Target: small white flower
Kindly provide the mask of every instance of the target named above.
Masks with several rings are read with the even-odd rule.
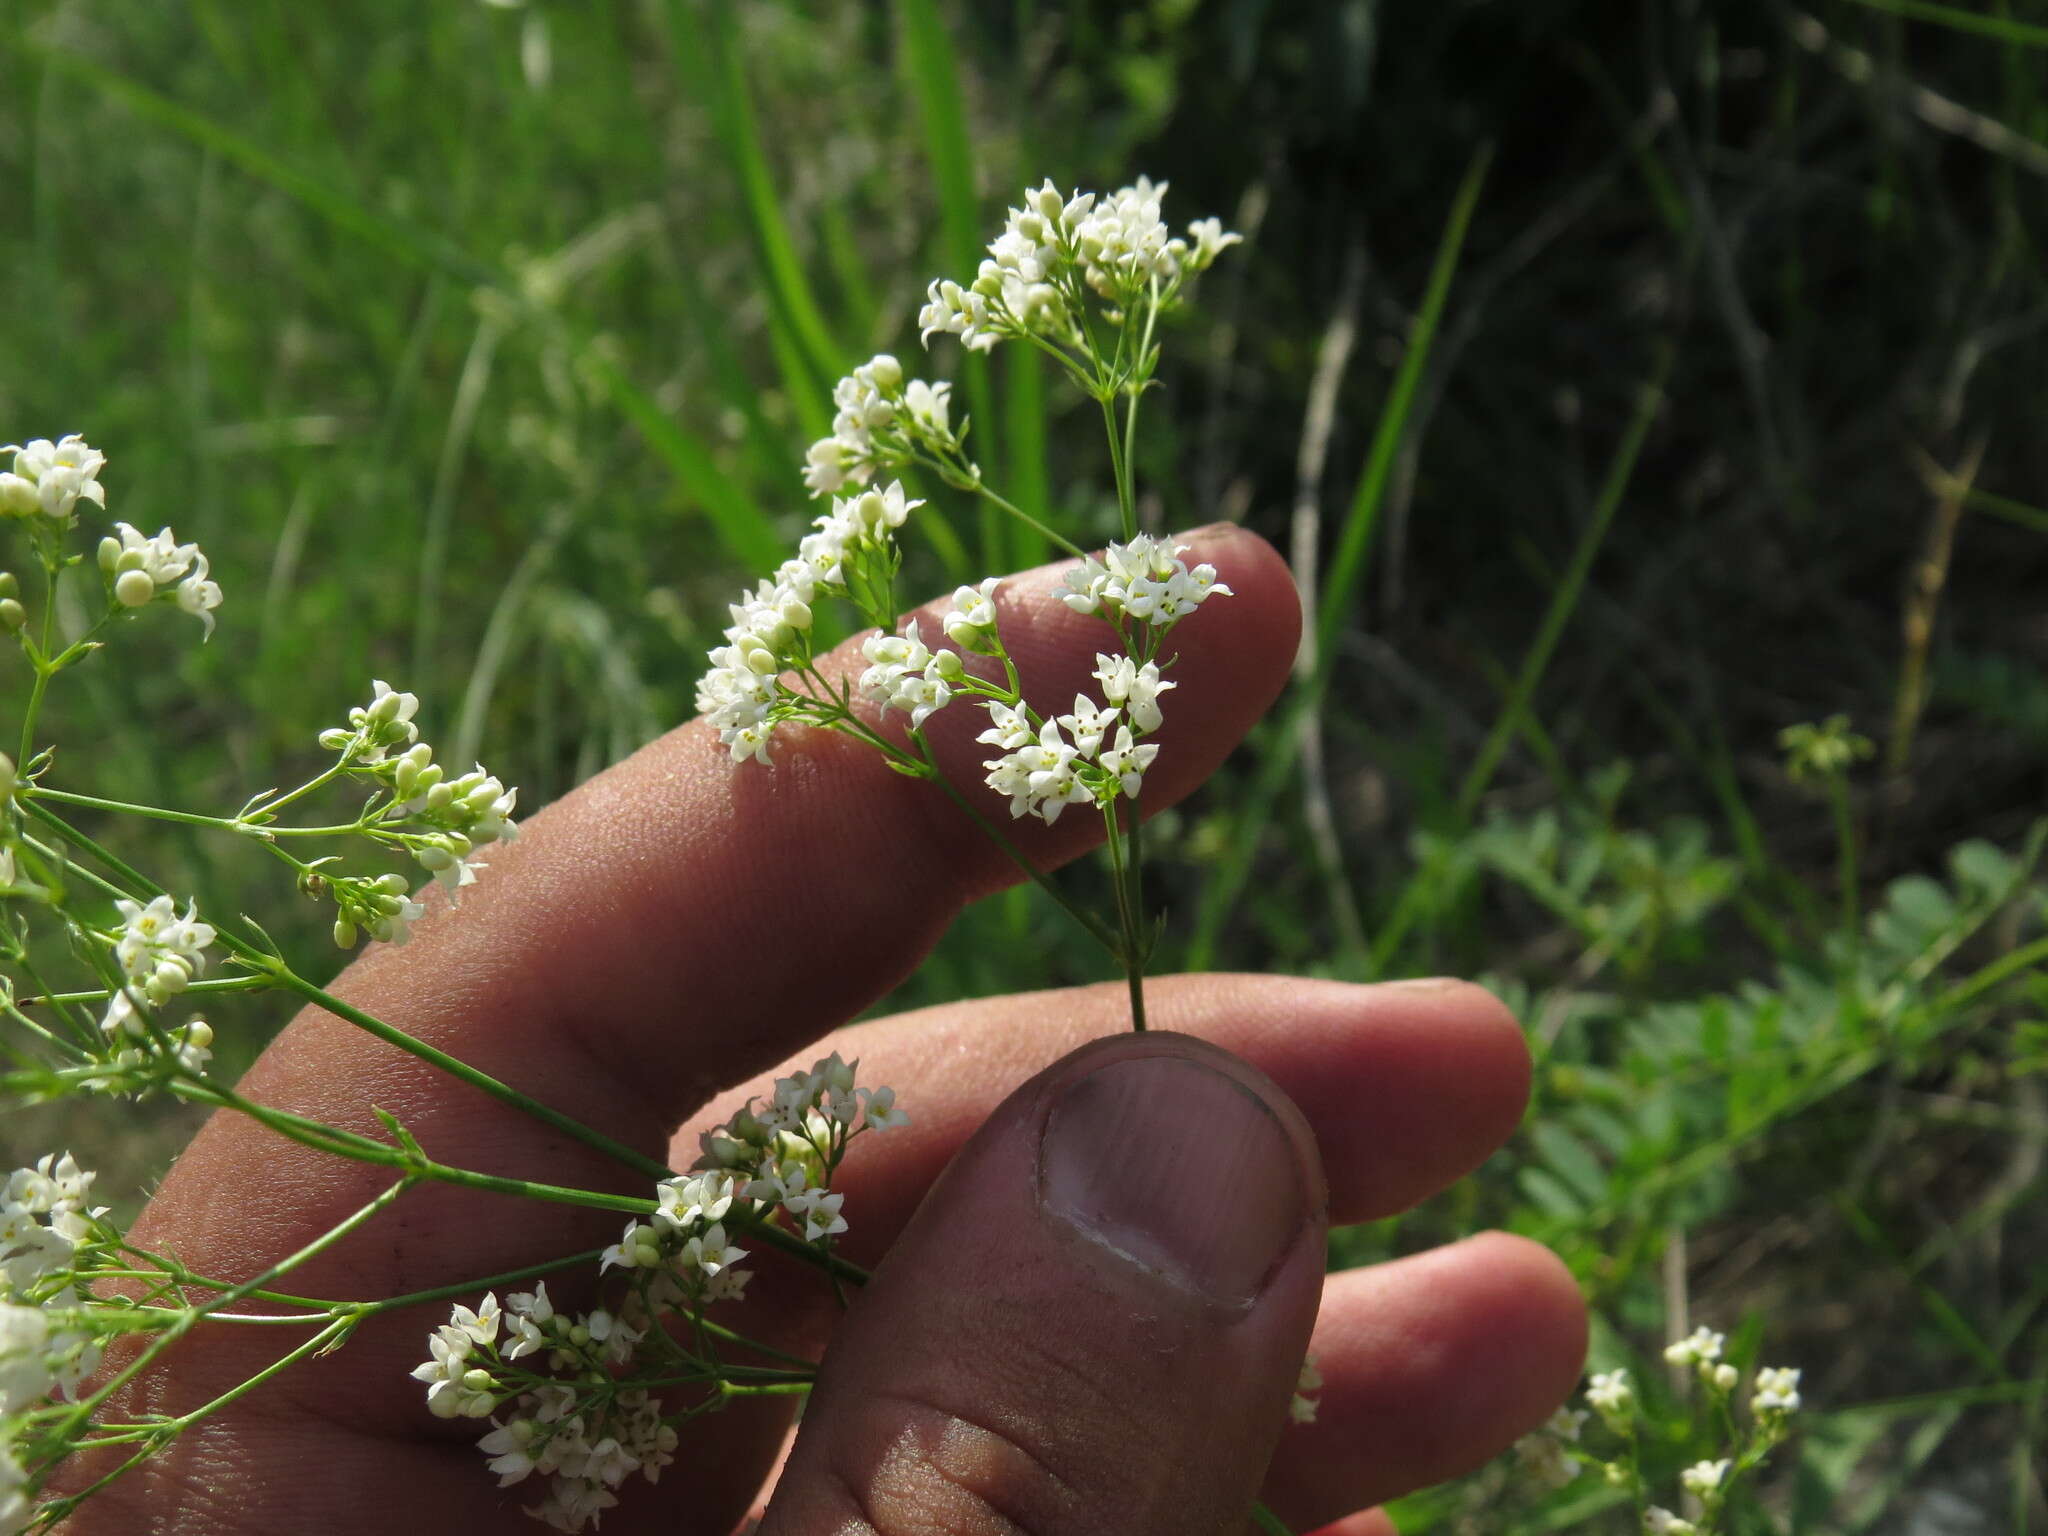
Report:
[[[1074,712],[1058,717],[1059,723],[1074,742],[1077,753],[1084,759],[1095,759],[1104,735],[1117,723],[1118,709],[1114,706],[1097,706],[1084,695],[1076,694],[1074,702]]]
[[[1102,752],[1099,759],[1101,767],[1117,777],[1120,788],[1125,797],[1135,799],[1140,794],[1143,774],[1157,757],[1160,749],[1155,743],[1135,744],[1129,727],[1120,725],[1112,747]]]
[[[996,746],[1006,751],[1013,751],[1034,740],[1035,733],[1023,709],[990,699],[985,706],[992,722],[991,727],[978,735],[976,741]]]
[[[1720,1489],[1731,1466],[1730,1460],[1724,1459],[1710,1461],[1704,1460],[1684,1470],[1680,1476],[1681,1485],[1689,1492],[1703,1498]]]
[[[203,626],[203,639],[209,639],[216,623],[211,612],[222,604],[222,593],[218,584],[209,578],[209,562],[203,552],[195,552],[192,571],[177,586],[175,596],[177,605],[181,611],[200,619]]]
[[[1667,1347],[1663,1354],[1667,1362],[1675,1365],[1710,1364],[1719,1360],[1726,1337],[1701,1325],[1690,1336]]]
[[[1798,1387],[1802,1373],[1799,1368],[1765,1367],[1759,1369],[1754,1385],[1751,1410],[1760,1416],[1771,1414],[1790,1414],[1798,1411],[1802,1402]]]
[[[997,618],[993,598],[1002,578],[986,578],[978,587],[960,586],[953,595],[952,608],[941,622],[947,638],[963,650],[977,654],[992,655],[1000,652],[997,636]]]
[[[1240,234],[1223,231],[1219,219],[1212,217],[1191,222],[1186,230],[1191,247],[1184,262],[1189,271],[1200,271],[1210,266],[1221,251],[1242,241]]]
[[[949,419],[950,385],[946,383],[932,384],[922,380],[912,380],[904,390],[904,407],[909,416],[928,436],[950,442],[952,437]]]
[[[890,1087],[882,1086],[871,1089],[860,1089],[863,1100],[863,1123],[869,1130],[882,1131],[896,1128],[909,1124],[909,1118],[903,1110],[895,1107],[895,1091]]]
[[[1617,1371],[1593,1374],[1585,1395],[1587,1402],[1606,1418],[1626,1413],[1633,1402],[1633,1393],[1625,1368]]]
[[[1644,1514],[1644,1530],[1647,1536],[1695,1536],[1696,1526],[1659,1506],[1649,1506]]]
[[[80,497],[105,508],[105,490],[95,479],[106,461],[104,454],[90,447],[83,438],[73,433],[54,443],[46,439],[36,439],[25,445],[7,445],[0,452],[14,454],[11,483],[0,487],[0,511],[21,512],[29,510],[22,483],[33,489],[34,509],[55,520],[69,520]]]
[[[1094,675],[1101,684],[1106,701],[1124,707],[1126,715],[1139,733],[1147,734],[1158,729],[1163,721],[1157,696],[1179,685],[1161,679],[1157,662],[1147,662],[1140,666],[1133,657],[1098,654]]]

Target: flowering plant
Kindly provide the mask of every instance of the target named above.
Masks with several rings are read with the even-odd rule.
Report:
[[[516,793],[480,766],[455,773],[420,738],[417,697],[381,681],[316,741],[330,759],[302,782],[219,814],[117,802],[69,786],[40,725],[48,688],[159,604],[196,618],[209,638],[224,596],[198,546],[115,522],[89,565],[74,544],[82,505],[106,509],[105,454],[75,436],[18,445],[0,482],[0,513],[26,538],[36,592],[0,573],[0,624],[15,636],[31,677],[14,757],[0,757],[0,1009],[11,1030],[0,1088],[24,1099],[165,1094],[241,1116],[303,1147],[387,1170],[389,1185],[310,1242],[231,1281],[120,1231],[69,1154],[49,1154],[0,1183],[0,1534],[51,1526],[241,1394],[349,1341],[368,1320],[431,1302],[454,1302],[413,1372],[436,1419],[490,1421],[476,1443],[502,1485],[549,1479],[533,1515],[563,1531],[596,1523],[635,1474],[655,1482],[691,1420],[741,1399],[808,1392],[813,1362],[725,1326],[713,1309],[744,1297],[761,1249],[794,1257],[839,1288],[867,1278],[834,1250],[849,1224],[834,1176],[857,1140],[907,1123],[890,1087],[857,1083],[856,1065],[830,1053],[700,1134],[696,1164],[681,1173],[340,996],[298,971],[255,922],[199,913],[89,835],[85,817],[151,818],[226,835],[284,864],[302,896],[331,906],[336,945],[404,945],[434,901],[392,862],[410,862],[451,906],[487,866],[479,854],[517,837]],[[934,783],[1113,953],[1127,977],[1131,1025],[1143,1030],[1151,925],[1144,908],[1138,802],[1160,750],[1177,626],[1230,588],[1186,547],[1137,528],[1133,461],[1140,404],[1160,362],[1159,324],[1234,236],[1208,218],[1173,236],[1159,214],[1164,188],[1143,180],[1110,196],[1029,192],[970,284],[934,281],[921,325],[980,352],[1006,341],[1045,352],[1102,408],[1122,531],[1098,556],[1016,508],[982,478],[944,382],[909,379],[893,356],[876,356],[838,384],[833,432],[805,455],[803,483],[830,503],[791,558],[738,602],[697,698],[737,774],[771,763],[778,733],[802,726],[852,737],[904,776]],[[633,1196],[499,1175],[438,1160],[399,1114],[369,1107],[378,1133],[264,1104],[210,1074],[212,1029],[191,1007],[218,993],[286,992],[648,1182]],[[998,577],[959,588],[931,633],[897,618],[898,538],[925,504],[903,482],[920,475],[991,502],[1078,557],[1058,600],[1103,625],[1092,695],[1033,700],[1005,635],[1006,591]],[[285,1283],[414,1191],[438,1184],[626,1215],[618,1240],[596,1252],[482,1274],[430,1293],[331,1300],[295,1294]],[[157,1412],[146,1383],[173,1349],[221,1328],[300,1329],[301,1341],[184,1413]],[[1069,899],[1004,831],[1005,820],[1055,821],[1083,805],[1100,816],[1117,908],[1108,922]],[[984,713],[982,784],[948,780],[927,731],[935,713],[963,701]],[[815,605],[834,599],[874,627],[857,677],[827,671],[813,647]],[[587,1309],[559,1307],[544,1275],[594,1262]],[[353,812],[305,820],[306,805],[346,795]],[[1314,1419],[1310,1363],[1292,1416]],[[86,986],[59,986],[55,962],[84,967]],[[66,619],[82,594],[89,621]]]

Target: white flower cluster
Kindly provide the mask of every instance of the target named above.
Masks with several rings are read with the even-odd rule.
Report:
[[[961,445],[950,424],[950,384],[905,379],[900,362],[890,354],[879,354],[838,382],[833,393],[835,409],[831,435],[814,442],[808,451],[802,479],[813,496],[836,493],[846,486],[864,487],[878,470],[907,464],[918,447],[944,459],[958,455]]]
[[[1634,1393],[1625,1368],[1610,1372],[1594,1374],[1590,1379],[1585,1395],[1586,1401],[1611,1428],[1619,1428],[1627,1422],[1634,1402]]]
[[[102,1351],[97,1335],[71,1324],[88,1302],[76,1285],[79,1250],[91,1242],[105,1209],[86,1205],[95,1174],[79,1169],[70,1154],[43,1156],[33,1167],[17,1168],[0,1183],[0,1532],[8,1536],[26,1529],[37,1508],[29,1493],[27,1472],[16,1457],[4,1431],[8,1418],[37,1408],[54,1393],[70,1399],[99,1365]]]
[[[102,538],[96,556],[116,603],[125,608],[140,608],[168,592],[180,609],[202,620],[205,638],[210,638],[215,622],[211,613],[223,602],[220,586],[209,578],[209,560],[196,544],[178,544],[170,528],[163,528],[154,537],[146,537],[128,523],[115,524],[118,535]]]
[[[647,1391],[616,1386],[611,1373],[629,1364],[647,1332],[601,1309],[575,1316],[556,1311],[543,1283],[532,1293],[513,1293],[502,1310],[493,1292],[474,1310],[459,1305],[429,1339],[430,1357],[410,1374],[427,1385],[427,1405],[436,1416],[482,1418],[510,1403],[511,1415],[478,1441],[502,1487],[517,1483],[536,1472],[556,1478],[543,1502],[528,1511],[554,1528],[574,1532],[618,1502],[614,1490],[636,1471],[653,1483],[673,1459],[678,1438]],[[548,1369],[569,1380],[549,1380],[513,1363],[542,1353]]]
[[[1064,194],[1048,180],[1008,213],[1003,233],[991,244],[971,286],[943,278],[932,282],[918,320],[927,346],[932,333],[957,334],[968,349],[986,351],[1001,339],[1033,334],[1059,341],[1073,340],[1084,285],[1119,310],[1156,285],[1164,302],[1186,277],[1209,267],[1221,251],[1241,240],[1210,217],[1190,225],[1186,238],[1172,235],[1160,212],[1167,186],[1142,178],[1104,198],[1092,193]]]
[[[647,1221],[633,1223],[602,1257],[601,1270],[622,1269],[634,1287],[618,1312],[559,1313],[542,1285],[500,1303],[490,1292],[475,1310],[458,1305],[429,1338],[430,1357],[410,1373],[426,1386],[429,1411],[442,1418],[483,1418],[510,1409],[478,1443],[504,1487],[537,1473],[555,1478],[543,1502],[528,1511],[554,1528],[575,1532],[617,1503],[616,1489],[636,1471],[653,1483],[672,1458],[678,1440],[658,1401],[632,1382],[642,1342],[652,1334],[664,1342],[650,1369],[671,1376],[677,1359],[660,1314],[742,1296],[749,1274],[736,1266],[748,1256],[728,1238],[728,1219],[760,1223],[783,1211],[808,1242],[824,1244],[848,1226],[829,1180],[853,1134],[907,1124],[890,1088],[855,1086],[856,1065],[832,1054],[805,1071],[777,1080],[767,1104],[750,1102],[728,1122],[701,1136],[702,1156],[693,1171],[658,1182],[656,1209]]]
[[[392,761],[388,775],[396,804],[385,814],[387,823],[402,818],[410,829],[400,835],[412,855],[452,894],[475,881],[475,871],[487,867],[473,856],[475,851],[496,842],[516,840],[518,829],[511,817],[517,803],[517,788],[509,789],[480,765],[452,780],[434,760],[431,746],[421,741]]]
[[[367,705],[350,708],[347,727],[327,728],[317,738],[322,748],[343,753],[352,763],[370,765],[385,761],[393,747],[409,746],[418,740],[418,727],[412,723],[420,702],[413,693],[394,691],[384,680],[373,680],[372,700]]]
[[[216,931],[196,916],[196,903],[189,901],[182,917],[169,894],[161,894],[145,904],[125,899],[116,901],[123,927],[110,937],[123,984],[113,990],[100,1022],[101,1032],[117,1045],[107,1063],[116,1070],[113,1075],[95,1078],[90,1085],[97,1091],[144,1091],[160,1066],[168,1064],[188,1074],[200,1075],[210,1059],[214,1033],[207,1021],[196,1017],[164,1033],[161,1061],[158,1037],[151,1032],[151,1009],[165,1005],[204,970]]]
[[[122,898],[115,903],[124,923],[114,942],[115,956],[129,982],[138,987],[149,1002],[159,1004],[185,989],[207,964],[206,952],[216,938],[215,928],[197,918],[195,902],[189,901],[183,917],[178,915],[171,895],[161,894],[144,904]]]
[[[1698,1461],[1680,1473],[1681,1487],[1701,1505],[1697,1523],[1656,1505],[1645,1505],[1642,1530],[1649,1536],[1696,1536],[1703,1527],[1709,1530],[1739,1471],[1756,1466],[1787,1431],[1789,1417],[1800,1407],[1798,1368],[1762,1367],[1757,1371],[1751,1402],[1755,1428],[1730,1456]],[[1673,1365],[1692,1368],[1708,1391],[1709,1410],[1720,1424],[1727,1425],[1727,1395],[1740,1377],[1735,1367],[1723,1359],[1725,1336],[1703,1326],[1665,1349],[1665,1359]],[[1560,1487],[1572,1480],[1579,1470],[1565,1444],[1575,1441],[1588,1412],[1560,1410],[1544,1429],[1516,1444],[1519,1462],[1545,1487]],[[1585,1391],[1585,1401],[1613,1433],[1632,1441],[1638,1431],[1633,1419],[1637,1398],[1625,1369],[1593,1374]],[[1630,1460],[1607,1462],[1581,1454],[1619,1487],[1637,1477]]]
[[[1026,709],[996,701],[986,703],[992,725],[976,739],[1004,750],[1004,756],[983,761],[988,787],[1009,798],[1012,818],[1029,813],[1053,824],[1068,804],[1107,804],[1119,794],[1135,799],[1141,792],[1143,775],[1159,754],[1157,744],[1136,740],[1161,725],[1158,695],[1178,685],[1160,679],[1157,663],[1098,653],[1095,675],[1109,704],[1099,705],[1077,693],[1072,714],[1047,717],[1034,729]]]
[[[93,1223],[106,1214],[105,1208],[89,1208],[87,1202],[96,1174],[79,1168],[70,1153],[45,1155],[32,1167],[16,1168],[0,1186],[0,1302],[23,1304],[77,1305],[77,1295],[69,1283],[78,1249],[93,1237]],[[53,1281],[59,1286],[55,1296],[50,1295]]]
[[[1798,1411],[1802,1404],[1799,1387],[1802,1372],[1799,1368],[1761,1367],[1756,1374],[1751,1402],[1752,1412],[1760,1418],[1789,1415]]]
[[[392,872],[377,876],[324,875],[318,885],[337,902],[337,917],[331,934],[338,948],[352,949],[362,931],[375,940],[401,947],[410,941],[411,925],[426,915],[426,905],[410,894],[410,884],[403,875]]]
[[[1692,1335],[1667,1347],[1663,1355],[1668,1363],[1680,1366],[1694,1365],[1702,1382],[1721,1393],[1732,1390],[1740,1376],[1737,1368],[1721,1359],[1726,1337],[1701,1325]]]
[[[1062,601],[1079,613],[1100,615],[1121,626],[1125,619],[1134,620],[1164,633],[1213,595],[1232,595],[1230,588],[1218,582],[1214,567],[1204,562],[1191,568],[1179,557],[1187,547],[1141,534],[1126,543],[1108,545],[1102,558],[1086,557],[1065,579]]]
[[[949,651],[932,652],[922,641],[917,620],[912,620],[903,636],[878,634],[863,641],[862,654],[871,663],[858,680],[861,694],[883,706],[909,715],[911,730],[920,729],[931,714],[946,705],[965,671],[959,654]]]
[[[382,680],[373,680],[371,702],[350,709],[347,726],[322,731],[319,744],[342,755],[342,770],[382,785],[391,797],[364,822],[367,835],[409,854],[453,895],[472,883],[485,864],[473,855],[485,846],[515,840],[519,829],[513,818],[518,794],[478,764],[468,772],[451,778],[413,724],[420,702],[413,693],[395,691]],[[336,944],[352,948],[361,929],[379,941],[403,944],[425,909],[402,876],[388,874],[378,877],[327,877],[319,883],[337,900]]]
[[[816,702],[779,682],[782,671],[808,664],[813,603],[825,596],[847,596],[884,607],[897,562],[892,536],[923,501],[907,498],[900,481],[834,501],[800,543],[798,553],[740,602],[729,605],[733,623],[724,631],[725,643],[709,652],[712,669],[698,682],[697,712],[717,729],[735,764],[749,758],[768,763],[771,730],[780,720],[805,717]]]
[[[0,452],[13,454],[12,472],[0,473],[0,515],[27,516],[39,514],[61,523],[72,519],[78,499],[84,498],[105,509],[105,491],[96,478],[106,461],[104,454],[89,446],[80,435],[71,434],[54,443],[47,439],[34,439],[26,445],[6,445]]]

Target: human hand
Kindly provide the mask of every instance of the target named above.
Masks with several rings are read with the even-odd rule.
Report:
[[[880,1271],[844,1316],[817,1280],[766,1261],[732,1325],[786,1350],[830,1353],[764,1524],[776,1536],[830,1532],[1237,1533],[1255,1495],[1299,1528],[1340,1519],[1344,1536],[1382,1528],[1353,1510],[1476,1464],[1544,1417],[1577,1380],[1584,1320],[1571,1279],[1543,1249],[1498,1235],[1323,1282],[1323,1226],[1398,1211],[1471,1169],[1515,1126],[1527,1085],[1521,1033],[1485,993],[1450,982],[1363,988],[1281,979],[1188,976],[1152,984],[1153,1034],[1124,1035],[1121,989],[1082,989],[947,1006],[818,1038],[906,976],[959,908],[1015,873],[964,816],[857,744],[821,732],[779,745],[775,769],[734,772],[707,731],[685,725],[537,816],[456,911],[424,921],[409,948],[373,950],[334,989],[349,1001],[627,1143],[686,1166],[735,1083],[789,1055],[837,1047],[896,1090],[913,1126],[857,1144],[836,1180],[853,1223],[840,1251]],[[224,1532],[525,1529],[526,1489],[497,1490],[473,1444],[481,1425],[432,1419],[407,1378],[446,1302],[367,1322],[341,1352],[264,1384],[79,1510],[76,1531]],[[310,1009],[283,1034],[242,1085],[250,1098],[370,1135],[388,1110],[441,1161],[549,1183],[645,1194],[635,1175],[327,1014]],[[312,1152],[223,1114],[181,1159],[131,1237],[211,1275],[240,1278],[325,1232],[387,1182],[385,1172]],[[1177,800],[1214,768],[1283,684],[1299,622],[1286,569],[1256,538],[1221,528],[1191,538],[1237,593],[1227,617],[1178,629],[1177,692],[1146,804]],[[519,1267],[616,1237],[617,1216],[436,1186],[415,1193],[292,1276],[298,1293],[379,1299]],[[757,1398],[693,1423],[659,1487],[630,1487],[604,1529],[727,1533],[757,1505],[787,1437],[788,1409]],[[1059,605],[1039,572],[1005,584],[1004,634],[1035,696],[1065,698],[1088,673],[1098,626]],[[282,1350],[270,1329],[216,1329],[128,1392],[122,1411],[184,1412],[241,1383]],[[1018,843],[1046,865],[1081,853],[1094,829],[1079,817],[1015,826]],[[1280,1432],[1303,1348],[1315,1350],[1325,1380],[1318,1423]],[[978,780],[972,721],[938,715],[930,732],[958,781]],[[550,1282],[564,1305],[580,1305],[567,1274]]]

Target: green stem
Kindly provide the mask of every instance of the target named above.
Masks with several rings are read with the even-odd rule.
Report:
[[[223,818],[112,800],[34,785],[23,785],[19,792],[22,799],[40,799],[77,807],[138,816],[175,823],[227,831],[266,839],[274,834],[270,831]]]
[[[238,976],[193,981],[178,995],[186,997],[269,989],[273,984],[267,976]],[[64,993],[47,993],[18,999],[20,1006],[50,1006],[61,1007],[67,1004],[109,1002],[114,992],[110,989]]]
[[[1267,1536],[1292,1536],[1290,1529],[1269,1509],[1263,1503],[1255,1502],[1251,1511],[1252,1520],[1259,1530]]]
[[[993,490],[976,474],[965,481],[964,487],[989,502],[1000,510],[1020,521],[1070,556],[1078,558],[1086,553],[1079,546]]]
[[[911,733],[925,754],[924,762],[932,769],[932,779],[1020,871],[1024,873],[1112,954],[1119,953],[1118,940],[1099,919],[1061,891],[1051,877],[1030,860],[1004,832],[984,815],[939,768],[927,738],[921,730]]]
[[[56,566],[39,539],[38,550],[44,581],[40,643],[32,646],[23,633],[23,650],[35,674],[23,722],[16,762],[25,770],[32,757],[36,726],[47,685],[56,668],[49,660],[49,652],[54,640]]]

